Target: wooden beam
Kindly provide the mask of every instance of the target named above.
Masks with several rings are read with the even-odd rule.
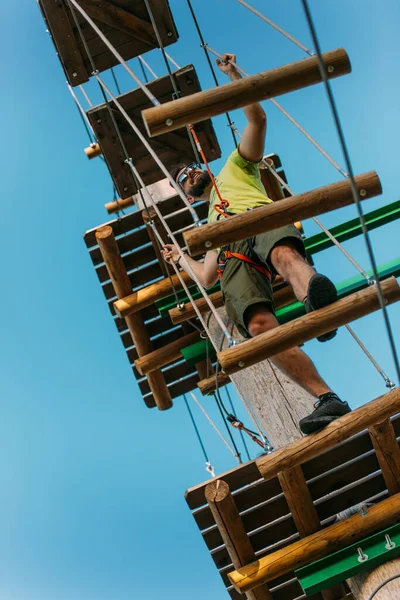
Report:
[[[287,446],[276,450],[273,454],[258,458],[256,463],[262,477],[266,480],[274,478],[278,472],[293,468],[328,450],[343,441],[369,427],[384,420],[400,411],[400,388],[398,387],[333,422],[321,431],[296,440]]]
[[[173,285],[176,290],[181,290],[182,286],[178,277],[176,274],[171,277],[171,280],[167,278],[145,287],[120,299],[113,304],[116,312],[119,317],[125,317],[153,304],[158,300],[170,295],[173,291]],[[182,278],[185,283],[193,283],[191,279],[187,273],[183,271],[181,273]]]
[[[200,335],[198,331],[193,331],[195,332],[186,335],[163,347],[141,357],[135,361],[135,365],[141,375],[147,375],[152,372],[181,358],[181,349],[182,349],[200,340]]]
[[[177,324],[187,320],[195,318],[197,314],[191,303],[186,303],[180,308],[177,307],[169,310],[169,315],[173,324]],[[274,298],[275,308],[280,308],[296,301],[292,288],[286,285],[280,289],[274,291]],[[208,296],[216,308],[223,306],[223,301],[222,292],[218,291]],[[209,307],[204,297],[202,297],[194,302],[199,311],[203,314],[210,311]]]
[[[295,466],[295,467],[279,472],[278,477],[280,483],[297,529],[301,537],[305,537],[312,534],[320,529],[320,522],[302,471],[301,466]]]
[[[322,81],[317,57],[311,57],[217,87],[166,103],[162,105],[142,111],[142,116],[149,136],[151,137],[174,130],[186,125],[195,123],[222,113],[306,87]],[[323,54],[322,58],[327,69],[328,78],[334,78],[348,73],[352,70],[348,56],[344,49],[338,49]]]
[[[301,466],[296,466],[292,468],[278,473],[278,478],[300,537],[304,538],[320,530],[321,524],[303,473]],[[340,584],[332,587],[321,592],[323,600],[342,600],[345,594],[343,586]]]
[[[341,299],[330,305],[274,328],[253,338],[220,352],[217,356],[223,370],[229,375],[248,367],[288,349],[292,348],[343,325],[379,309],[380,305],[376,285],[372,285],[360,291]],[[388,305],[400,299],[400,288],[395,277],[391,277],[381,282],[381,290]]]
[[[150,223],[151,220],[164,243],[169,243],[168,235],[157,214],[153,206],[149,206],[147,210],[142,210],[142,218],[147,230],[148,235],[153,247],[154,251],[162,272],[165,277],[173,276],[175,272],[172,266],[164,260],[160,250],[158,236],[157,238]]]
[[[135,197],[131,196],[123,199],[119,199],[115,201],[104,204],[107,211],[109,215],[120,211],[126,208],[134,205],[134,198]]]
[[[116,293],[117,297],[125,297],[132,289],[131,284],[121,257],[117,243],[114,236],[111,226],[104,226],[96,231],[96,239]],[[152,345],[142,317],[139,313],[126,317],[126,322],[139,356],[148,354],[153,350]],[[161,371],[154,371],[148,376],[148,380],[150,388],[157,406],[161,410],[166,410],[172,406],[172,399]]]
[[[369,432],[382,472],[386,485],[390,494],[395,494],[400,492],[400,450],[393,427],[389,419],[386,419],[382,422],[369,427]]]
[[[199,381],[197,385],[203,395],[207,395],[212,392],[216,390],[216,379],[215,375],[213,376]],[[222,387],[226,385],[231,381],[229,376],[224,373],[220,372],[218,374],[218,388]]]
[[[81,7],[86,11],[88,15],[94,19],[121,31],[147,44],[152,48],[157,47],[157,42],[153,28],[150,22],[140,18],[122,8],[115,5],[109,1],[99,0],[78,0]]]
[[[336,183],[325,186],[273,203],[228,218],[217,222],[194,228],[184,233],[184,237],[190,254],[194,256],[235,241],[249,238],[263,232],[270,231],[295,222],[301,220],[352,204],[353,200],[351,182],[347,179]],[[383,191],[377,173],[373,171],[355,177],[355,182],[362,201],[378,195]]]
[[[286,573],[322,558],[359,540],[380,529],[387,527],[392,524],[398,519],[400,512],[400,494],[396,494],[369,508],[366,516],[356,514],[296,542],[228,574],[230,580],[237,591],[241,593],[245,593]]]
[[[97,157],[102,155],[102,152],[100,147],[98,143],[91,143],[88,147],[84,148],[84,151],[88,159],[90,160]]]
[[[255,554],[234,500],[230,492],[229,486],[224,480],[216,480],[208,484],[205,489],[205,497],[223,540],[234,567],[237,569],[247,564],[256,560]],[[272,596],[267,586],[264,585],[251,592],[248,592],[247,597],[250,600],[272,600]]]

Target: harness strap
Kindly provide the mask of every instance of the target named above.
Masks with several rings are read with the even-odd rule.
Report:
[[[265,276],[271,281],[271,274],[269,270],[266,266],[259,264],[248,257],[242,254],[230,251],[231,250],[222,250],[218,262],[218,267],[217,271],[220,278],[222,277],[227,259],[228,260],[231,258],[236,258],[245,262],[246,262],[252,266],[258,271]]]

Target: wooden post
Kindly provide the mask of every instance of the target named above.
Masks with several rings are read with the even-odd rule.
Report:
[[[369,427],[369,432],[382,472],[386,485],[390,494],[394,494],[400,492],[400,450],[393,427],[389,419]]]
[[[205,496],[226,548],[236,570],[247,564],[256,560],[255,554],[248,536],[246,532],[234,500],[230,492],[229,486],[224,480],[216,480],[207,485],[205,492]],[[272,600],[272,596],[268,589],[268,586],[264,585],[259,587],[252,592],[248,592],[246,595],[249,600]]]
[[[132,287],[124,265],[120,255],[118,246],[114,236],[111,226],[104,226],[96,231],[96,238],[103,258],[105,263],[117,297],[123,297],[131,293]],[[152,345],[141,314],[136,313],[135,315],[130,315],[125,319],[133,341],[139,356],[146,355],[152,351]],[[166,410],[172,406],[172,399],[161,371],[155,371],[147,377],[150,388],[157,406],[161,410]]]
[[[111,202],[105,204],[105,207],[108,213],[108,214],[112,214],[134,205],[134,197],[132,196],[127,198],[121,199]]]
[[[172,281],[168,278],[162,280],[143,288],[120,299],[113,304],[117,315],[124,318],[129,315],[141,310],[161,299],[171,294],[173,291],[172,283],[176,290],[181,290],[182,286],[178,276],[175,274],[171,277]],[[190,276],[182,270],[181,275],[184,282],[193,284]]]
[[[158,261],[164,276],[168,277],[175,274],[173,267],[164,260],[159,247],[159,241],[150,224],[150,220],[153,222],[156,229],[164,243],[168,243],[168,236],[154,208],[152,206],[147,209],[142,211],[142,217],[148,233],[150,241],[151,241]]]
[[[336,183],[325,186],[273,203],[231,217],[217,222],[198,227],[183,233],[189,251],[192,256],[198,255],[212,249],[290,224],[296,221],[314,216],[349,205],[354,202],[352,193],[351,182],[347,179]],[[373,171],[354,177],[361,201],[379,195],[382,189],[378,175]]]
[[[357,541],[380,529],[390,526],[397,520],[400,513],[400,493],[382,501],[368,509],[368,516],[356,514],[325,529],[317,532],[290,545],[228,574],[230,580],[238,592],[244,593],[257,587],[286,573],[324,557]]]
[[[142,111],[143,119],[149,136],[151,137],[177,129],[191,123],[196,123],[225,112],[315,84],[322,81],[317,57],[312,57],[236,81],[208,90],[200,92]],[[344,49],[338,49],[322,54],[323,60],[326,67],[328,77],[333,78],[349,73],[351,68],[349,59]]]
[[[90,146],[86,147],[84,151],[89,160],[90,160],[97,157],[102,155],[102,152],[100,147],[98,143],[91,143]]]
[[[229,375],[288,349],[296,346],[331,330],[368,314],[380,308],[376,285],[371,286],[344,298],[332,304],[266,332],[221,352],[217,355],[223,369]],[[395,276],[381,282],[381,288],[386,304],[390,304],[400,299],[400,288]]]

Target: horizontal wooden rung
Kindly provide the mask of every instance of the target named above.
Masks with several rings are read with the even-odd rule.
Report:
[[[147,375],[155,370],[159,369],[181,358],[181,350],[186,347],[196,342],[200,339],[200,335],[198,331],[193,332],[183,336],[171,343],[166,345],[159,349],[155,350],[150,353],[140,357],[135,361],[135,365],[141,375]]]
[[[398,387],[389,392],[364,405],[336,420],[321,431],[299,439],[267,456],[259,457],[256,462],[260,475],[266,480],[273,479],[277,473],[300,465],[323,453],[354,435],[376,424],[381,422],[400,411],[400,388]]]
[[[318,58],[316,56],[270,70],[208,90],[194,94],[189,98],[181,98],[141,112],[148,133],[151,137],[177,129],[185,125],[192,124],[228,111],[316,84],[322,81],[319,66]],[[322,57],[327,73],[328,78],[334,78],[351,72],[350,59],[343,48],[324,53]]]
[[[400,507],[400,493],[368,508],[368,515],[356,514],[342,521],[338,522],[323,530],[315,533],[266,556],[262,557],[256,561],[229,573],[228,576],[234,587],[239,593],[245,593],[289,572],[324,557],[349,545],[378,530],[393,524],[398,518]]]
[[[219,221],[195,228],[183,234],[190,254],[194,256],[230,243],[251,237],[286,225],[349,205],[354,202],[350,180],[346,179],[336,183],[325,186],[272,203]],[[372,171],[355,177],[355,183],[358,190],[360,199],[364,200],[379,195],[382,191],[381,183],[376,172]]]
[[[296,346],[379,309],[380,305],[376,284],[350,295],[330,305],[268,331],[221,352],[217,356],[223,370],[229,375],[266,359],[288,349]],[[383,295],[388,305],[400,299],[400,288],[395,277],[391,277],[380,283]]]
[[[207,395],[215,391],[217,386],[216,376],[214,375],[197,383],[197,385],[203,395]],[[220,372],[218,374],[218,388],[227,385],[231,381],[229,376],[224,373]]]

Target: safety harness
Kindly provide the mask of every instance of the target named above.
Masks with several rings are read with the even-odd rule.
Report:
[[[229,246],[224,246],[220,251],[218,258],[218,265],[217,271],[220,278],[221,279],[225,270],[226,264],[229,259],[234,258],[241,260],[249,264],[266,277],[271,281],[271,274],[269,270],[265,265],[258,263],[247,256],[239,253],[233,252],[229,249]],[[248,240],[249,246],[250,251],[251,249],[250,240]]]

